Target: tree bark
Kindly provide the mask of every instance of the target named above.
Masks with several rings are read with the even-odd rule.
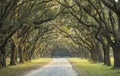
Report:
[[[107,46],[103,46],[104,54],[104,65],[111,66],[110,55],[110,45],[108,44]]]
[[[103,62],[104,60],[102,53],[103,53],[103,50],[101,49],[102,47],[99,41],[98,40],[96,44],[97,46],[96,45],[98,52],[98,58],[99,62]]]
[[[120,68],[120,48],[118,44],[116,42],[113,46],[113,50],[114,60],[114,68]]]
[[[10,65],[16,65],[16,64],[15,61],[16,63],[16,58],[14,57],[16,57],[15,53],[16,55],[15,45],[13,41],[12,40],[11,49],[11,56],[10,61]]]
[[[6,53],[5,49],[1,49],[3,50],[1,53],[1,57],[0,58],[1,62],[0,63],[1,63],[1,67],[6,67]]]
[[[19,61],[20,63],[24,63],[23,54],[23,52],[19,44],[18,48],[19,52],[19,59],[20,57]]]
[[[91,53],[91,58],[93,62],[98,62],[99,61],[98,58],[98,54],[94,48],[90,53]]]
[[[6,54],[5,47],[7,43],[8,39],[9,38],[5,38],[4,40],[3,38],[3,43],[0,47],[0,67],[6,67]]]

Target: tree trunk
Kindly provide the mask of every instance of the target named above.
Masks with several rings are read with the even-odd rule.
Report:
[[[31,60],[32,60],[32,52],[31,50],[28,54],[28,59]]]
[[[0,58],[1,62],[0,63],[1,63],[1,67],[6,67],[6,52],[3,48],[2,50],[3,50],[1,53],[1,57]]]
[[[100,48],[100,43],[97,39],[93,37],[94,41],[94,43],[93,47],[90,48],[92,48],[92,52],[94,56],[92,56],[96,58],[94,58],[95,60],[95,62],[103,62],[103,58],[102,51]]]
[[[15,58],[15,62],[19,61],[18,60],[18,50],[16,46]]]
[[[91,52],[91,58],[93,62],[98,62],[98,54],[95,50],[94,48]]]
[[[106,47],[106,45],[103,46],[104,54],[104,65],[111,66],[110,55],[110,45],[108,43]]]
[[[102,53],[103,53],[103,50],[101,49],[102,47],[99,41],[98,40],[96,45],[98,46],[96,46],[98,51],[98,58],[99,62],[103,62],[104,60]]]
[[[34,45],[30,50],[29,53],[29,60],[32,60],[33,58],[35,47]]]
[[[23,52],[19,44],[18,48],[19,52],[19,56],[20,60],[19,61],[20,63],[24,63],[23,54]]]
[[[98,58],[99,62],[103,62],[104,58],[103,60],[102,50],[100,48],[98,51],[99,55]]]
[[[114,61],[114,68],[120,68],[120,48],[118,44],[114,44],[113,49]]]
[[[7,43],[8,39],[6,37],[4,40],[3,38],[3,43],[0,47],[0,65],[1,69],[2,67],[6,67],[6,54],[5,47]]]
[[[16,55],[15,45],[13,41],[12,40],[12,44],[10,45],[12,45],[11,50],[11,56],[10,61],[10,65],[16,65],[15,62],[16,62],[16,58],[14,57],[16,57],[15,53]]]
[[[1,52],[0,59],[0,68],[3,68],[4,67],[3,62],[4,58],[3,60],[3,54]]]
[[[2,62],[1,64],[2,61],[2,57],[1,59],[2,55],[0,50],[0,70],[2,67]]]
[[[118,32],[116,36],[117,36],[117,39],[116,39],[114,44],[112,45],[114,58],[114,68],[120,68],[120,14],[118,13],[116,13],[118,17]]]
[[[25,60],[28,61],[29,60],[28,57],[28,53],[26,52],[25,56]]]

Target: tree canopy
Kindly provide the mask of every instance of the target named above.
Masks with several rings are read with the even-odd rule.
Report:
[[[19,62],[22,63],[29,60],[39,57],[52,57],[52,55],[68,56],[75,57],[89,58],[91,60],[95,62],[104,62],[104,64],[110,66],[111,64],[110,60],[111,54],[112,53],[113,54],[114,62],[114,68],[119,68],[120,66],[120,0],[0,0],[0,67],[6,67],[6,58],[10,59],[10,65],[15,65]]]

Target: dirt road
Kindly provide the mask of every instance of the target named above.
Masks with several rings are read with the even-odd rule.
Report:
[[[36,70],[34,70],[24,75],[25,76],[77,76],[75,71],[73,70],[72,66],[66,58],[54,58],[49,64],[43,67]]]

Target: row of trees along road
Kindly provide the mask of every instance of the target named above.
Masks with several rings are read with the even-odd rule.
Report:
[[[111,65],[110,60],[110,49],[111,47],[113,51],[114,61],[114,67],[120,67],[120,0],[61,0],[63,1],[57,0],[60,5],[61,3],[62,8],[60,9],[66,8],[66,10],[64,12],[63,18],[64,16],[66,20],[64,21],[63,19],[61,22],[69,23],[65,25],[68,27],[70,27],[73,29],[74,33],[75,34],[71,34],[64,30],[58,27],[67,37],[71,38],[74,42],[80,46],[85,48],[89,51],[91,55],[91,59],[96,62],[98,61],[102,61],[102,54],[100,50],[104,49],[103,50],[104,58],[104,64],[107,65]],[[73,17],[69,16],[72,15]],[[103,47],[102,48],[102,49],[99,48]]]
[[[112,48],[114,60],[114,68],[119,68],[120,66],[120,0],[1,0],[0,3],[0,67],[6,67],[6,60],[10,58],[10,65],[14,65],[18,63],[18,62],[22,63],[29,60],[40,57],[48,57],[50,56],[55,52],[52,50],[59,49],[54,46],[58,47],[62,46],[64,50],[66,49],[73,54],[75,54],[71,56],[75,56],[85,58],[90,58],[92,61],[97,62],[104,62],[104,64],[109,66],[111,65],[110,58],[110,51]]]
[[[22,63],[25,61],[30,60],[36,56],[46,56],[47,54],[45,51],[43,52],[45,45],[46,47],[49,46],[45,43],[45,39],[47,39],[46,33],[48,36],[50,31],[51,32],[54,27],[52,26],[53,25],[47,22],[53,20],[60,14],[60,10],[58,10],[59,6],[60,5],[56,2],[52,0],[0,0],[0,67],[6,67],[6,58],[10,58],[10,65],[15,65],[17,61],[18,58],[19,60],[19,62]]]

